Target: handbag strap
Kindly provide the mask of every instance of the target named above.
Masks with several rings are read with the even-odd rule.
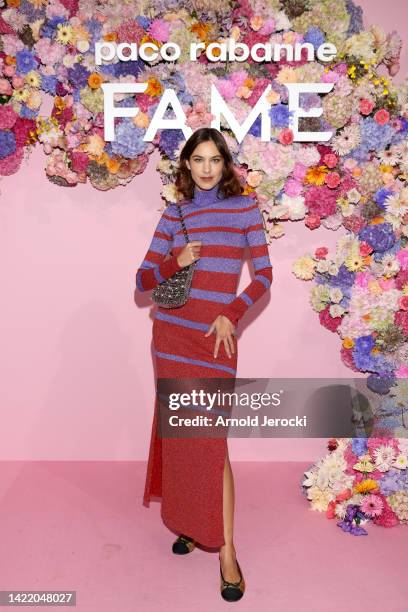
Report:
[[[181,224],[182,226],[186,241],[187,242],[189,242],[189,239],[184,219],[182,214],[181,207],[179,204],[176,204],[179,212]]]

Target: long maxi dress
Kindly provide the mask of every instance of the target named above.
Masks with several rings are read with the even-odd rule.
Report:
[[[229,318],[235,326],[251,305],[270,289],[272,278],[272,268],[261,213],[257,203],[250,197],[241,195],[224,198],[218,188],[218,184],[208,190],[195,189],[193,199],[184,201],[182,205],[183,215],[190,240],[202,241],[200,257],[197,261],[188,300],[183,306],[173,309],[157,307],[153,324],[154,357],[156,362],[156,378],[236,378],[238,346],[234,335],[235,353],[229,358],[221,341],[217,355],[214,359],[215,332],[205,337],[210,324],[221,314]],[[204,547],[218,548],[224,545],[223,524],[223,477],[227,446],[226,438],[167,438],[158,436],[158,399],[156,394],[143,501],[144,506],[149,507],[152,498],[161,498],[161,516],[165,525],[175,533],[188,535]],[[176,205],[169,205],[162,214],[145,257],[136,274],[136,287],[141,291],[148,291],[181,269],[176,258],[186,244]],[[255,275],[252,281],[237,297],[236,293],[245,249],[248,245]]]

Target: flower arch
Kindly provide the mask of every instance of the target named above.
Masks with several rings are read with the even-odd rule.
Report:
[[[398,416],[397,433],[406,436],[406,422],[400,412],[407,404],[408,347],[408,185],[408,80],[397,87],[391,79],[398,72],[401,40],[397,32],[385,33],[377,25],[364,30],[361,9],[351,0],[201,0],[127,0],[123,2],[91,0],[8,0],[0,14],[0,176],[15,174],[33,146],[41,145],[46,155],[46,177],[64,188],[88,182],[96,189],[107,190],[124,186],[145,170],[150,154],[157,149],[162,157],[157,167],[163,182],[162,196],[167,202],[177,198],[172,180],[178,154],[185,141],[181,131],[159,130],[152,143],[142,139],[165,88],[175,89],[191,129],[210,124],[209,95],[213,83],[239,121],[243,120],[270,83],[271,142],[260,141],[260,118],[255,121],[241,144],[236,141],[225,119],[220,124],[246,192],[259,202],[269,243],[283,236],[285,221],[303,221],[308,228],[346,229],[331,259],[325,246],[303,256],[292,267],[298,279],[314,281],[309,299],[323,326],[341,337],[341,359],[352,371],[368,373],[367,386],[384,398],[383,409]],[[361,509],[361,498],[343,495],[354,480],[343,478],[348,468],[352,477],[368,474],[352,466],[376,464],[379,474],[406,470],[407,444],[395,442],[388,448],[336,442],[322,472],[317,465],[302,485],[317,509],[328,509],[342,518],[346,527],[385,511],[388,521],[403,522],[408,516],[408,485],[398,484],[391,506],[386,497],[391,489],[383,489]],[[251,46],[257,43],[290,44],[309,42],[316,50],[324,41],[336,44],[337,56],[330,62],[289,61],[284,55],[279,62],[210,62],[204,52],[192,63],[187,52],[191,43],[224,42],[230,38]],[[169,40],[181,46],[181,56],[176,62],[103,60],[100,66],[95,63],[95,44],[99,41],[153,43],[159,48]],[[333,91],[323,96],[312,92],[300,95],[303,110],[322,105],[322,117],[300,118],[299,127],[302,131],[333,131],[330,142],[295,143],[289,125],[287,83],[333,83]],[[117,119],[115,141],[104,142],[103,83],[145,82],[148,86],[143,94],[116,94],[116,106],[137,106],[141,109],[137,117]],[[49,95],[53,101],[51,114],[41,115],[42,101]],[[324,470],[335,462],[335,488]],[[376,490],[372,483],[357,495]]]

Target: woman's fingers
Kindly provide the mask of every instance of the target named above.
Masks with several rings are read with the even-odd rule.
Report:
[[[231,357],[231,351],[230,346],[228,341],[228,337],[227,337],[223,339],[223,341],[225,348],[227,354],[230,359]]]
[[[213,332],[215,327],[215,326],[213,322],[210,327],[206,333],[205,336],[206,337],[212,333]]]

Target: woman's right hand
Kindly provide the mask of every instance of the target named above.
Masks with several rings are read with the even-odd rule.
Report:
[[[195,261],[200,258],[200,251],[202,243],[201,241],[189,241],[186,245],[182,250],[177,257],[177,262],[181,267],[185,267],[191,264]]]

